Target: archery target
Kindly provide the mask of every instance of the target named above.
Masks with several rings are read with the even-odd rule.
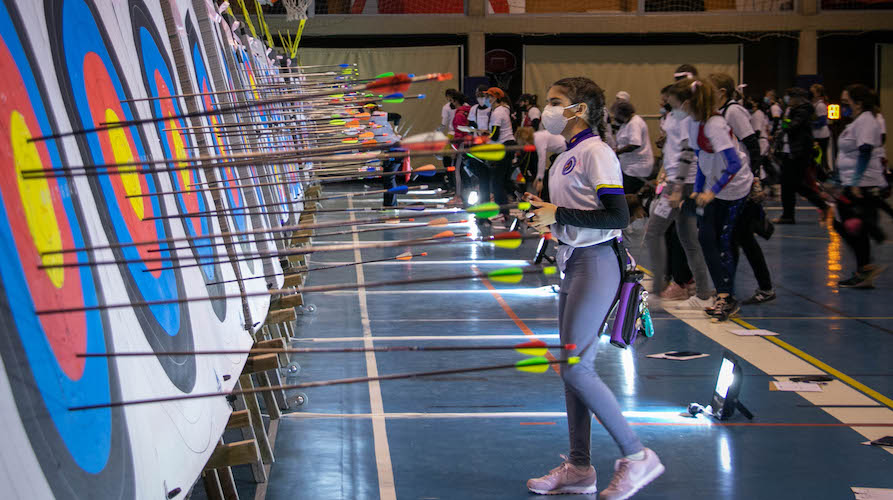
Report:
[[[89,247],[91,242],[73,181],[65,177],[26,177],[22,171],[46,168],[63,169],[67,159],[55,141],[28,142],[30,138],[58,132],[55,120],[48,111],[47,91],[37,67],[31,43],[23,27],[21,15],[13,3],[0,4],[0,136],[6,144],[0,150],[0,237],[4,258],[0,260],[0,318],[7,330],[0,341],[0,352],[20,420],[34,454],[55,497],[83,496],[125,499],[134,495],[131,449],[126,432],[126,423],[123,411],[107,409],[94,412],[69,412],[67,407],[94,401],[121,398],[115,365],[104,358],[80,358],[75,355],[84,352],[105,352],[113,347],[107,317],[100,311],[36,316],[35,310],[98,305],[102,302],[101,284],[94,266],[41,269],[37,266],[88,262],[88,252],[57,253],[40,256],[42,252]],[[37,488],[37,483],[25,487]]]

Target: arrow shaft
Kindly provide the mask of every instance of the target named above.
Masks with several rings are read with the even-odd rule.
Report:
[[[258,387],[234,390],[230,392],[215,392],[142,399],[126,401],[120,401],[98,404],[69,407],[69,411],[74,411],[129,406],[144,404],[186,400],[222,396],[234,396],[276,391],[296,390],[301,389],[377,381],[395,380],[469,373],[499,370],[516,369],[516,364],[505,364],[480,367],[427,371],[362,377],[358,377],[266,387]],[[541,363],[551,365],[562,365],[567,364],[568,360],[548,360]]]

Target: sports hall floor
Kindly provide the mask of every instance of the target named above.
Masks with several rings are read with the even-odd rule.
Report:
[[[797,226],[779,226],[770,242],[762,242],[779,293],[776,302],[743,308],[739,323],[711,324],[700,312],[655,311],[656,336],[625,351],[602,342],[596,368],[615,393],[641,440],[659,454],[668,471],[635,498],[647,499],[717,498],[726,499],[854,499],[850,487],[893,488],[893,449],[862,445],[863,441],[893,434],[893,268],[881,277],[873,290],[838,290],[834,283],[854,268],[852,255],[801,200]],[[562,385],[555,371],[537,375],[508,371],[308,389],[309,403],[281,419],[275,446],[276,460],[265,488],[268,499],[531,499],[524,482],[557,466],[568,449]],[[488,281],[461,281],[308,295],[319,311],[299,318],[299,346],[423,345],[515,344],[534,337],[557,344],[557,295],[547,289],[552,282],[543,277],[527,277],[518,285],[493,284]],[[515,251],[477,243],[412,248],[429,254],[406,262],[388,262],[316,272],[309,285],[419,278],[484,271],[525,263],[534,254],[534,239]],[[524,357],[513,350],[461,353],[364,353],[297,356],[303,371],[289,382],[512,363]],[[752,422],[739,415],[726,423],[677,416],[690,402],[709,403],[722,354],[727,348],[742,358],[745,377],[740,398],[756,416]],[[318,238],[314,241],[385,241],[428,236],[447,228],[459,233],[476,230],[472,223],[445,228],[393,229],[354,236]],[[592,434],[593,461],[602,487],[609,483],[618,449],[597,423]],[[770,392],[768,381],[824,372],[836,377],[818,393]],[[405,248],[319,254],[311,258],[311,265],[391,257]],[[672,350],[694,350],[711,356],[691,361],[652,360],[645,355]],[[751,271],[742,256],[737,288],[742,297],[756,289]],[[326,207],[380,207],[379,197],[327,201]],[[738,337],[728,330],[750,326],[779,332],[778,338]],[[889,242],[875,250],[880,262],[893,265],[893,245]],[[401,197],[434,203],[435,193]],[[639,264],[648,269],[648,257],[638,249]],[[893,236],[893,225],[885,218],[887,234]],[[320,222],[343,217],[321,215]]]

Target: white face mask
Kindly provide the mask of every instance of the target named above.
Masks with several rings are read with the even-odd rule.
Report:
[[[541,122],[543,126],[548,132],[559,136],[564,130],[568,122],[573,118],[578,118],[578,116],[568,118],[563,115],[564,110],[580,105],[579,103],[564,107],[560,106],[548,105],[544,108],[541,118]]]
[[[684,110],[678,109],[673,109],[670,113],[673,117],[679,120],[681,120],[687,117],[689,115]]]

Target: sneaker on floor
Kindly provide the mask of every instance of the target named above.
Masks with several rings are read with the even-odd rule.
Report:
[[[695,295],[682,302],[675,306],[675,309],[693,311],[704,311],[709,308],[712,308],[714,304],[714,298],[702,299]]]
[[[628,499],[663,473],[666,469],[657,456],[652,450],[645,448],[645,458],[641,460],[632,460],[625,458],[620,459],[615,462],[615,473],[610,484],[599,495],[599,500],[621,500]]]
[[[842,288],[874,288],[873,282],[873,278],[871,278],[871,271],[869,270],[864,272],[857,272],[853,273],[852,277],[846,280],[839,281],[838,286]]]
[[[776,299],[776,292],[773,290],[767,290],[757,289],[753,295],[749,298],[742,302],[746,305],[759,304],[774,300]]]
[[[730,317],[739,312],[740,306],[735,298],[731,296],[726,296],[724,297],[717,297],[717,298],[712,311],[707,311],[707,314],[711,317],[713,321],[720,322],[727,321]]]
[[[775,219],[774,220],[773,218],[772,223],[778,225],[784,225],[782,224],[791,225],[796,224],[795,220],[792,218],[784,217],[780,217]]]
[[[688,299],[689,295],[688,291],[674,282],[664,289],[664,290],[660,295],[660,299],[667,301],[679,301]]]
[[[565,455],[561,455],[565,460],[562,464],[552,470],[546,475],[538,478],[534,478],[527,481],[527,486],[530,491],[537,494],[548,495],[571,494],[591,494],[597,492],[596,481],[597,477],[595,469],[591,466],[587,468],[581,468],[570,463]]]
[[[863,269],[863,273],[868,279],[872,281],[878,277],[888,267],[884,265],[868,264]]]
[[[697,288],[696,284],[692,278],[685,286],[686,291],[687,291],[689,296],[694,296],[697,292]]]

